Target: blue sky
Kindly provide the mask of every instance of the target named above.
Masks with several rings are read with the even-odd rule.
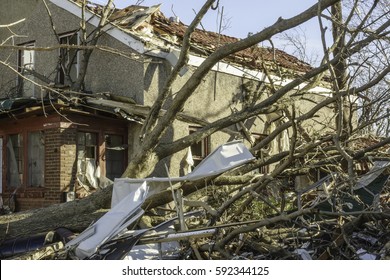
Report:
[[[223,6],[224,15],[228,22],[228,28],[222,31],[224,34],[239,38],[245,38],[249,32],[255,33],[274,23],[279,17],[288,18],[293,16],[305,10],[317,2],[316,0],[219,0],[219,9],[215,10],[210,10],[202,21],[203,26],[208,30],[213,31],[218,31],[220,14]],[[161,3],[161,11],[168,17],[172,16],[176,14],[184,24],[189,24],[195,15],[194,11],[198,11],[204,2],[204,0],[144,0],[140,5],[149,6]],[[309,53],[308,56],[317,54],[321,55],[322,51],[319,28],[317,19],[313,19],[304,25],[298,30],[299,34],[305,34],[307,47]],[[137,3],[137,0],[116,0],[115,3],[118,8],[122,8]],[[275,47],[286,50],[291,53],[291,49],[285,46],[285,42],[277,38],[273,38]],[[96,2],[104,3],[104,0],[101,0]]]

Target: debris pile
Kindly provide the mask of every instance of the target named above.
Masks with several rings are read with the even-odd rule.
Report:
[[[272,227],[268,227],[261,228],[249,234],[241,236],[229,246],[230,252],[234,252],[233,259],[253,259],[262,260],[277,259],[320,260],[371,260],[390,259],[390,232],[389,215],[382,213],[376,215],[372,214],[372,216],[362,214],[364,218],[349,216],[342,216],[335,218],[327,218],[327,215],[318,215],[316,219],[303,216],[287,223],[283,223]]]
[[[357,181],[350,196],[345,196],[347,183],[343,186],[339,176],[331,175],[296,193],[295,198],[290,197],[291,205],[283,205],[269,192],[252,193],[255,202],[248,204],[242,197],[226,211],[229,200],[246,190],[242,185],[233,190],[221,188],[208,188],[190,197],[183,197],[181,186],[184,182],[190,182],[215,176],[254,160],[252,155],[241,142],[232,142],[221,146],[211,154],[186,176],[175,178],[115,179],[111,210],[77,236],[65,229],[57,229],[47,234],[22,240],[9,240],[0,245],[0,255],[2,259],[153,259],[242,259],[249,260],[290,259],[309,260],[344,259],[379,260],[390,259],[390,218],[388,173],[387,169],[389,162],[381,161],[373,165],[372,169]],[[143,209],[147,197],[166,189],[171,190],[174,202],[170,208]],[[324,189],[328,190],[328,196],[320,192]]]

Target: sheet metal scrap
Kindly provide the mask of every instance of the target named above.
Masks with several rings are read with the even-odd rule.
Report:
[[[152,193],[157,193],[163,189],[171,187],[173,183],[182,183],[186,181],[203,179],[211,176],[215,176],[244,164],[254,159],[253,155],[249,151],[241,142],[235,141],[220,146],[202,161],[192,172],[185,176],[177,178],[153,178],[137,179],[123,178],[115,180],[114,185],[112,199],[112,209],[78,236],[66,244],[67,250],[74,252],[75,256],[80,259],[112,259],[123,258],[140,239],[145,243],[166,243],[194,238],[200,238],[214,234],[214,229],[207,229],[191,231],[173,232],[158,232],[154,235],[143,237],[147,232],[154,229],[149,229],[133,231],[127,231],[128,227],[136,222],[145,213],[141,207],[147,197]],[[178,216],[183,215],[183,213],[178,213]]]

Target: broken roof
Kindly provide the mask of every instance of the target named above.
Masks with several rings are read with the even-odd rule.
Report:
[[[55,96],[41,98],[31,97],[12,98],[0,99],[0,119],[11,117],[17,119],[27,118],[33,115],[45,115],[52,112],[63,112],[84,113],[89,112],[94,115],[100,114],[114,118],[123,119],[133,122],[142,123],[150,108],[146,106],[134,104],[132,102],[122,98],[119,102],[117,98],[96,94],[82,94],[76,99],[69,98],[69,93],[65,92],[59,97],[53,97]]]
[[[175,18],[167,18],[160,10],[161,4],[149,7],[132,5],[122,9],[114,9],[110,17],[112,23],[131,35],[143,38],[153,37],[161,40],[166,44],[180,47],[185,33],[188,26]],[[241,65],[251,69],[263,69],[264,65],[283,68],[294,72],[305,73],[312,69],[310,65],[283,51],[273,48],[255,46],[238,52],[229,56],[225,61]],[[207,56],[216,50],[217,48],[227,44],[239,41],[240,39],[217,33],[200,29],[196,29],[191,37],[191,51],[201,56]],[[91,11],[98,14],[103,7],[99,5],[88,7]],[[81,2],[78,0],[72,0],[75,2]]]

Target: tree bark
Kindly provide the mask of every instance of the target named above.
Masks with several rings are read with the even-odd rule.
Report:
[[[112,189],[112,185],[85,198],[65,203],[52,205],[44,208],[20,212],[9,215],[0,216],[0,240],[14,238],[20,236],[26,236],[37,233],[44,233],[60,227],[65,227],[75,232],[80,232],[90,225],[93,221],[101,217],[110,206]]]

